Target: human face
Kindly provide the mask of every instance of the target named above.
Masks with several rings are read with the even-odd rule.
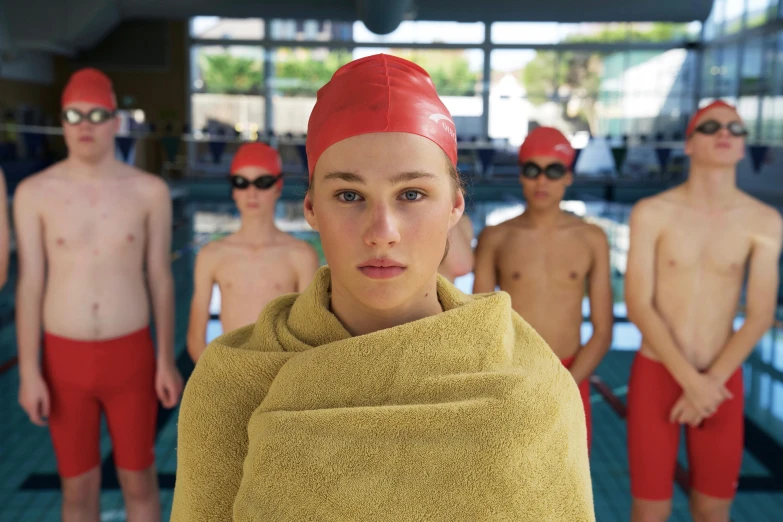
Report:
[[[688,138],[685,144],[685,153],[690,156],[692,165],[720,168],[725,167],[735,167],[737,163],[743,159],[745,152],[745,137],[732,135],[725,126],[732,122],[741,122],[739,115],[732,109],[725,107],[717,107],[706,112],[698,121],[696,127],[712,120],[723,126],[716,133],[709,135],[696,131]]]
[[[305,216],[312,227],[320,233],[324,254],[331,271],[333,295],[340,293],[352,302],[370,310],[391,310],[416,307],[416,301],[422,301],[428,292],[434,292],[438,268],[444,255],[449,230],[457,223],[464,210],[464,198],[450,174],[448,160],[440,148],[428,139],[408,133],[371,133],[348,138],[329,147],[319,158],[305,202]]]
[[[545,209],[555,206],[559,206],[565,195],[567,187],[571,185],[573,181],[573,174],[566,167],[566,171],[565,175],[558,179],[549,179],[542,171],[535,179],[520,175],[520,181],[525,199],[528,206],[535,209]],[[543,170],[549,166],[554,164],[558,164],[562,165],[562,160],[554,157],[546,156],[535,156],[528,159],[525,163],[533,163]]]
[[[250,216],[274,207],[282,191],[282,179],[266,190],[259,189],[252,183],[259,177],[273,175],[266,169],[255,166],[246,166],[231,173],[232,178],[236,176],[241,176],[251,183],[244,189],[239,189],[232,187],[232,196],[241,214]]]
[[[88,117],[76,124],[68,123],[65,119],[62,122],[64,137],[70,155],[77,157],[84,161],[93,162],[101,160],[108,156],[114,156],[114,141],[119,128],[120,121],[115,115],[101,123],[94,123]],[[85,102],[73,102],[63,108],[63,112],[69,109],[74,109],[86,115],[95,109],[108,110],[96,104]]]

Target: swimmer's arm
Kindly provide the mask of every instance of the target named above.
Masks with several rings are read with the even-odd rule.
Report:
[[[642,201],[635,206],[630,215],[630,244],[628,254],[625,284],[625,296],[627,307],[628,319],[638,327],[643,337],[655,352],[680,386],[687,390],[698,377],[698,372],[684,357],[667,325],[654,306],[655,265],[656,247],[661,230],[661,219],[655,208],[651,208],[648,201]]]
[[[148,215],[146,266],[149,282],[149,286],[157,336],[158,358],[158,363],[174,364],[174,288],[171,264],[172,206],[168,186],[160,180],[155,179],[150,190],[150,207]]]
[[[17,240],[17,249],[19,273],[16,291],[16,330],[20,375],[23,380],[28,376],[40,376],[39,356],[40,352],[40,337],[42,325],[42,305],[45,282],[46,260],[42,222],[36,203],[37,187],[30,187],[31,179],[20,184],[15,193],[13,207],[15,231]]]
[[[473,253],[472,242],[474,235],[472,222],[466,214],[464,214],[455,226],[453,230],[450,242],[448,255],[444,261],[445,268],[450,276],[457,277],[464,276],[473,270],[475,262],[474,251]]]
[[[746,309],[745,319],[742,327],[731,336],[718,357],[707,372],[719,379],[723,385],[743,363],[753,350],[761,338],[774,324],[777,296],[779,285],[779,264],[783,234],[783,221],[777,212],[773,219],[770,219],[765,231],[755,240],[751,253],[747,286]]]
[[[8,270],[10,246],[10,233],[7,198],[7,189],[3,172],[0,168],[0,289],[4,286],[7,281],[8,275]]]
[[[588,282],[588,288],[593,332],[590,339],[583,349],[578,351],[575,359],[569,369],[578,384],[588,378],[599,364],[609,349],[612,340],[613,330],[613,297],[611,285],[610,260],[608,241],[605,234],[601,229],[593,230],[589,239],[593,253],[593,261]]]
[[[320,262],[318,255],[314,248],[306,243],[301,250],[296,252],[296,255],[292,257],[292,262],[295,268],[297,279],[297,292],[303,292],[310,284],[319,268]]]
[[[215,278],[215,257],[210,244],[200,250],[196,258],[194,270],[194,287],[191,305],[187,337],[187,350],[193,361],[197,362],[206,348],[206,336],[210,315],[210,306]]]
[[[496,253],[499,230],[494,227],[486,227],[480,234],[477,242],[473,292],[475,294],[494,292],[497,285]]]

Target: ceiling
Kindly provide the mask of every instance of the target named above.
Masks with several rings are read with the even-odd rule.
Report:
[[[230,17],[305,18],[364,21],[370,30],[383,34],[391,31],[404,19],[466,21],[542,21],[575,22],[648,21],[689,22],[695,20],[704,21],[711,10],[713,0],[422,0],[288,0],[282,1],[240,0],[0,0],[0,51],[17,50],[35,50],[58,54],[72,55],[95,46],[123,20],[146,19],[182,19],[202,15]]]

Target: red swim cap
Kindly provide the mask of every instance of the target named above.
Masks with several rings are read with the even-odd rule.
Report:
[[[557,129],[550,127],[538,127],[529,133],[519,150],[519,162],[524,163],[530,158],[536,156],[544,156],[558,158],[566,167],[570,169],[574,160],[575,155],[575,151],[566,137]]]
[[[737,112],[735,107],[721,100],[717,100],[698,110],[691,118],[686,129],[686,139],[690,138],[695,131],[700,119],[709,111],[716,108],[727,108]]]
[[[309,120],[306,147],[309,171],[311,179],[318,160],[326,149],[337,142],[357,135],[382,132],[402,132],[414,134],[430,139],[444,151],[454,166],[457,162],[457,150],[456,131],[452,117],[438,96],[434,85],[428,73],[419,66],[407,60],[389,55],[378,54],[350,62],[336,71],[331,80],[318,91],[316,103]]]
[[[282,169],[281,159],[277,151],[273,148],[261,142],[253,142],[244,144],[238,149],[231,163],[230,172],[235,173],[242,168],[248,166],[258,167],[267,170],[270,174],[277,175],[281,173]]]
[[[111,80],[104,74],[98,70],[93,68],[85,68],[74,73],[70,78],[63,92],[61,102],[63,107],[75,102],[85,102],[95,104],[110,110],[115,110],[117,107],[116,97],[114,93]]]

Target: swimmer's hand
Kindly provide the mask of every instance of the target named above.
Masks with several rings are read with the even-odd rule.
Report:
[[[719,405],[724,401],[733,398],[732,394],[720,381],[720,380],[709,374],[697,373],[684,389],[685,395],[698,414],[705,418],[710,416],[716,412]]]
[[[156,379],[155,384],[157,396],[165,408],[172,408],[176,406],[180,399],[183,388],[183,380],[176,366],[172,363],[159,363],[156,370]]]
[[[48,417],[50,413],[50,396],[45,382],[43,378],[39,373],[35,375],[28,375],[21,379],[19,394],[19,403],[30,419],[32,423],[38,426],[46,426]]]
[[[696,427],[700,425],[704,419],[698,412],[695,407],[691,404],[686,395],[683,394],[672,409],[670,415],[670,422],[682,424],[687,424],[693,427]]]

